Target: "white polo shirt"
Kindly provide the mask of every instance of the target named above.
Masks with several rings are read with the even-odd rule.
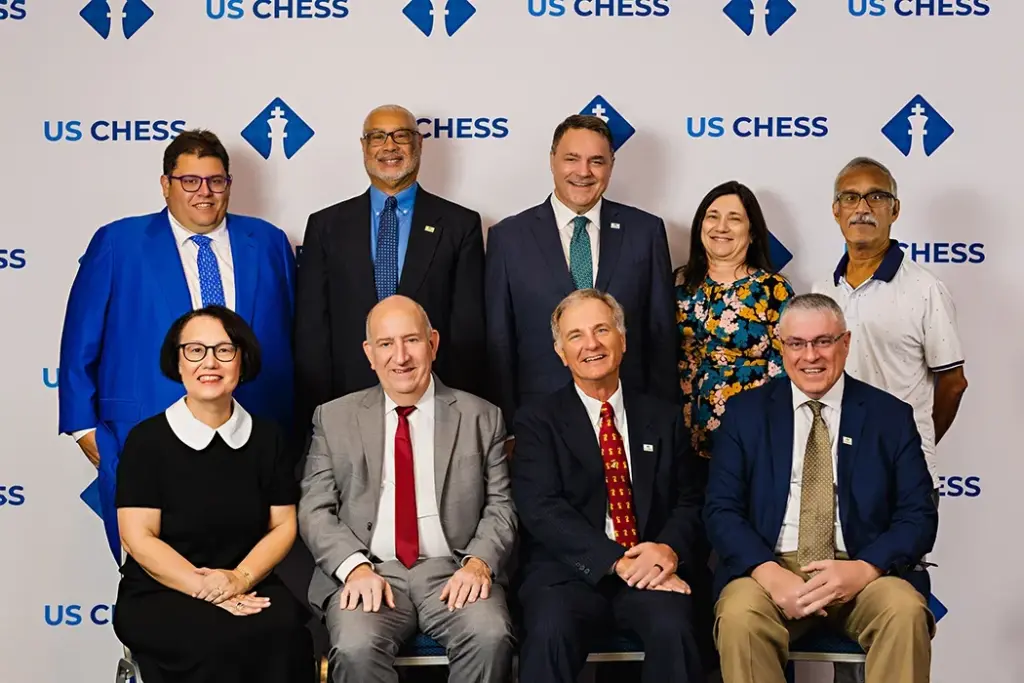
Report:
[[[831,296],[843,309],[851,336],[851,350],[845,369],[851,376],[890,393],[912,406],[928,466],[935,488],[939,483],[935,454],[935,434],[933,416],[935,374],[963,365],[964,357],[957,329],[955,307],[947,287],[928,270],[906,257],[896,240],[891,240],[889,249],[873,276],[855,289],[848,284],[845,277],[849,256],[845,253],[830,280],[816,283],[811,290]]]

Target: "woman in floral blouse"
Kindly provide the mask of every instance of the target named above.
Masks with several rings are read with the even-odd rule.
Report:
[[[712,434],[719,425],[730,397],[784,373],[781,358],[781,342],[774,333],[782,308],[795,293],[788,282],[773,269],[770,259],[769,233],[760,207],[751,189],[732,180],[711,190],[698,207],[692,225],[689,262],[676,271],[677,322],[680,335],[679,371],[685,421],[691,432],[694,450],[705,458],[711,457]]]

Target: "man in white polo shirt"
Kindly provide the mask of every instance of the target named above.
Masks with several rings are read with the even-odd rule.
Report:
[[[938,503],[939,476],[935,455],[936,445],[952,425],[967,385],[964,370],[964,357],[957,329],[954,303],[945,285],[929,271],[905,256],[897,241],[890,238],[890,230],[900,211],[896,180],[884,165],[865,156],[851,160],[838,174],[834,185],[833,214],[842,231],[847,249],[830,279],[815,284],[812,291],[827,294],[840,304],[853,335],[846,370],[851,376],[895,395],[912,406]],[[863,666],[836,666],[836,681],[864,681]]]

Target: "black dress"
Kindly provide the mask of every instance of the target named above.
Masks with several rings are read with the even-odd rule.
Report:
[[[163,413],[141,422],[129,433],[117,470],[116,506],[161,509],[160,538],[195,566],[216,569],[234,569],[268,531],[270,505],[295,505],[299,493],[286,450],[285,439],[275,424],[255,417],[247,444],[235,451],[216,433],[207,448],[197,452],[183,443],[174,433]],[[143,681],[169,683],[309,683],[310,662],[297,661],[296,650],[302,641],[300,606],[282,582],[272,573],[252,590],[271,601],[270,607],[254,615],[236,616],[219,607],[167,587],[154,579],[130,556],[123,566],[112,626],[120,641],[130,649],[140,665]]]

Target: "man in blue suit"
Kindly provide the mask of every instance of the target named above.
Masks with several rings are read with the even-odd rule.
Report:
[[[783,683],[790,641],[822,621],[856,639],[867,652],[866,673],[868,683],[924,683],[929,680],[934,618],[926,606],[930,579],[920,560],[932,548],[937,532],[937,510],[932,498],[932,485],[911,405],[844,374],[851,337],[837,302],[823,294],[807,294],[793,298],[784,311],[779,327],[786,375],[759,388],[733,397],[718,433],[711,461],[705,509],[707,531],[718,556],[715,637],[720,656],[724,683]]]
[[[207,131],[188,131],[175,138],[165,150],[161,183],[167,207],[159,213],[118,220],[97,230],[88,246],[70,292],[60,349],[59,432],[72,435],[92,464],[98,467],[100,500],[109,547],[119,565],[122,557],[114,501],[115,479],[119,454],[129,431],[142,420],[166,409],[183,395],[183,386],[162,376],[159,365],[159,347],[172,322],[184,312],[212,304],[225,305],[243,317],[255,331],[262,350],[263,367],[256,381],[240,387],[234,396],[250,413],[277,420],[288,431],[292,424],[293,367],[291,337],[294,303],[294,252],[284,232],[263,220],[228,213],[231,182],[228,153],[215,135]]]
[[[572,376],[552,348],[549,317],[560,301],[574,290],[592,288],[612,294],[625,310],[629,353],[623,360],[621,375],[624,386],[674,402],[678,396],[673,278],[664,221],[652,214],[602,198],[611,178],[614,161],[612,135],[605,121],[595,116],[570,116],[555,129],[550,156],[555,191],[543,203],[493,225],[488,234],[485,267],[486,334],[490,367],[490,399],[503,409],[507,425],[513,425],[516,408],[567,385]]]

